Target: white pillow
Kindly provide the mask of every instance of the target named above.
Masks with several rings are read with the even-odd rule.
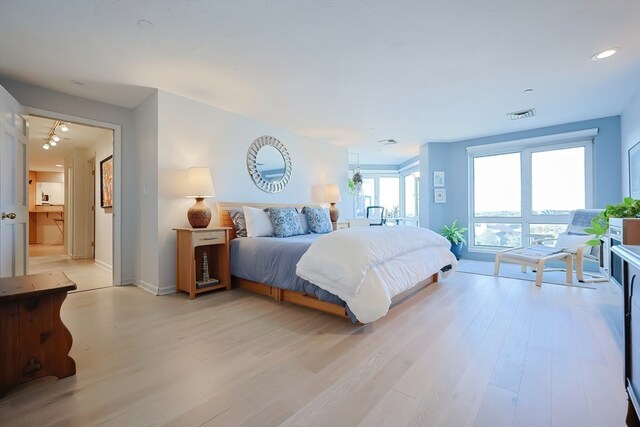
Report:
[[[556,248],[564,251],[573,253],[577,252],[577,248],[582,245],[587,244],[585,243],[593,237],[590,235],[574,235],[560,234],[556,244]]]
[[[243,209],[245,217],[247,232],[247,237],[268,237],[274,235],[274,230],[268,213],[261,209],[243,206]]]

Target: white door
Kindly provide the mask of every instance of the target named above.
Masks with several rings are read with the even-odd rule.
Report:
[[[0,227],[0,277],[18,276],[27,274],[28,252],[28,221],[27,158],[28,122],[23,107],[0,85],[0,210],[1,214]]]

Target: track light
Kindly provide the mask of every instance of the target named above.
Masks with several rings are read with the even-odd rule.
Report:
[[[42,149],[48,150],[52,147],[55,147],[62,139],[55,133],[59,130],[63,132],[69,131],[68,126],[64,123],[60,121],[56,120],[53,125],[48,134],[48,137],[44,138],[45,142]]]

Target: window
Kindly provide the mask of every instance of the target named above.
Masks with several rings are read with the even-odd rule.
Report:
[[[363,170],[363,184],[358,197],[354,197],[354,211],[356,217],[365,217],[367,206],[384,206],[388,225],[395,224],[418,225],[419,187],[420,175],[419,166],[413,166],[400,172],[379,170],[380,171]],[[351,170],[350,177],[355,172]],[[391,221],[392,217],[397,219]]]
[[[379,194],[379,204],[385,208],[385,213],[388,218],[396,217],[400,217],[400,177],[379,177],[379,183],[380,187]]]
[[[469,203],[469,250],[490,251],[508,247],[527,246],[536,238],[555,237],[566,230],[570,211],[591,206],[592,198],[592,140],[567,143],[546,140],[542,143],[537,139],[479,147],[469,147],[470,190]]]
[[[404,176],[404,218],[417,218],[419,215],[419,188],[420,172],[416,171],[408,175]]]

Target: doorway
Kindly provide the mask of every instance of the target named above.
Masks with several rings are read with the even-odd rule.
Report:
[[[30,123],[27,161],[29,170],[29,270],[31,274],[62,270],[78,287],[79,292],[113,285],[113,218],[112,203],[105,204],[103,199],[104,177],[99,174],[100,162],[104,159],[112,158],[114,149],[114,130],[68,121],[31,114]]]

